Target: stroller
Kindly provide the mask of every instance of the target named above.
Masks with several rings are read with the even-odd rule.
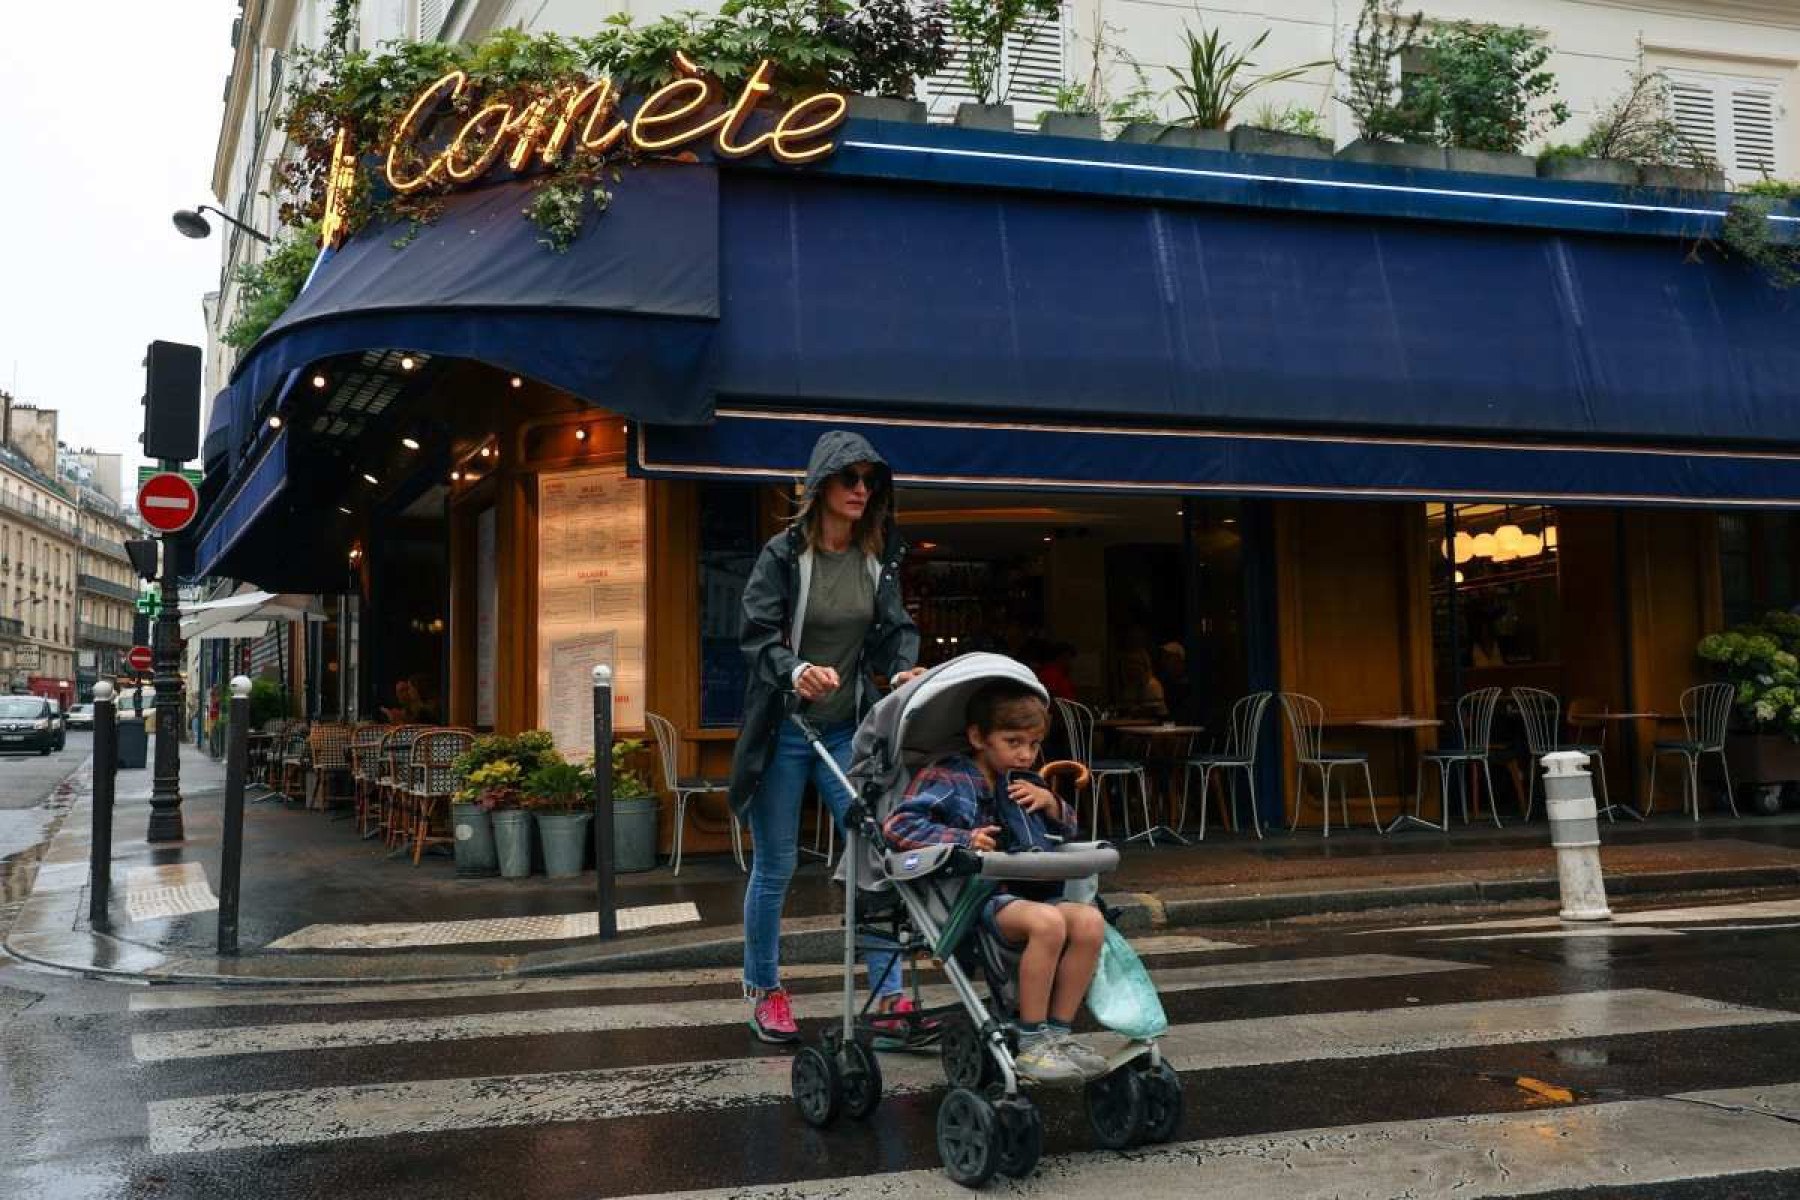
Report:
[[[1017,953],[983,929],[977,917],[999,881],[1065,881],[1064,899],[1098,903],[1098,876],[1117,867],[1119,852],[1104,842],[1065,843],[1050,851],[980,853],[954,846],[888,852],[881,827],[918,769],[966,747],[964,710],[975,690],[997,679],[1018,682],[1044,694],[1032,671],[1006,656],[974,652],[946,662],[898,689],[875,706],[855,734],[849,778],[839,768],[799,710],[789,713],[823,762],[854,799],[845,814],[846,847],[839,869],[846,897],[842,1018],[815,1044],[803,1045],[792,1063],[791,1092],[804,1120],[822,1129],[842,1115],[862,1120],[879,1104],[883,1079],[872,1039],[903,1022],[909,1049],[929,1042],[928,1029],[941,1028],[941,1056],[950,1087],[937,1110],[936,1137],[945,1172],[957,1183],[979,1188],[997,1172],[1020,1178],[1033,1172],[1043,1149],[1043,1121],[1015,1070]],[[1116,1149],[1171,1139],[1180,1126],[1184,1100],[1178,1074],[1161,1057],[1155,1040],[1129,1041],[1109,1058],[1109,1073],[1084,1085],[1088,1123],[1101,1147]],[[859,1012],[855,998],[856,951],[897,946],[911,967],[921,951],[941,963],[956,1000],[932,1009],[920,1003],[916,969],[913,973],[914,1012],[881,1017],[886,1030],[877,1031],[868,1001]],[[1079,786],[1086,769],[1074,762],[1042,767],[1043,776],[1072,772]],[[987,1002],[978,995],[973,975],[984,982]]]

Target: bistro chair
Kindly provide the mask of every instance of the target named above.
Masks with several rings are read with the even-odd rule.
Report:
[[[1109,784],[1117,782],[1127,842],[1144,837],[1154,847],[1154,828],[1150,813],[1146,768],[1144,762],[1127,759],[1095,759],[1094,754],[1095,718],[1091,709],[1076,701],[1058,698],[1055,703],[1068,735],[1071,755],[1088,770],[1093,809],[1090,825],[1092,836],[1098,838],[1098,822]],[[1129,814],[1130,787],[1134,782],[1137,788],[1145,822],[1143,830],[1135,835],[1131,833]],[[1076,793],[1077,820],[1079,824],[1080,789]]]
[[[294,720],[286,723],[279,737],[279,749],[276,760],[276,788],[287,801],[304,803],[306,774],[309,754],[308,726],[305,721]]]
[[[413,866],[419,866],[426,845],[454,844],[449,807],[457,782],[451,768],[455,760],[471,748],[475,736],[468,731],[431,729],[419,733],[411,745],[408,795],[412,822]],[[434,822],[443,832],[434,832]]]
[[[1554,694],[1542,689],[1520,686],[1512,688],[1512,695],[1524,725],[1530,758],[1524,820],[1530,821],[1533,812],[1539,764],[1546,753],[1572,751],[1588,755],[1599,790],[1602,806],[1600,810],[1611,822],[1613,810],[1606,781],[1603,747],[1593,743],[1564,743],[1560,741],[1561,721],[1561,703]]]
[[[390,851],[402,844],[410,829],[406,812],[406,802],[412,747],[418,736],[431,727],[415,724],[393,726],[383,739],[380,749],[376,795],[380,811],[379,827],[384,835],[384,844]]]
[[[1320,803],[1323,815],[1323,836],[1328,838],[1332,777],[1342,767],[1346,776],[1358,769],[1364,776],[1373,824],[1378,833],[1383,831],[1376,806],[1367,752],[1326,751],[1323,747],[1324,713],[1322,704],[1312,697],[1297,693],[1281,692],[1280,699],[1291,729],[1296,760],[1295,807],[1290,833],[1297,831],[1305,796],[1304,782],[1308,767],[1318,772],[1321,792]],[[1348,781],[1340,784],[1340,811],[1343,825],[1348,829]]]
[[[375,802],[380,761],[381,743],[392,727],[380,724],[364,724],[356,727],[351,734],[349,753],[354,786],[355,814],[359,836],[367,838],[375,831],[377,810]]]
[[[1698,770],[1701,756],[1716,753],[1720,763],[1728,804],[1734,817],[1738,816],[1724,747],[1731,708],[1736,696],[1734,684],[1715,683],[1692,687],[1683,692],[1680,703],[1684,734],[1681,739],[1657,741],[1654,745],[1650,788],[1645,807],[1646,817],[1653,810],[1656,794],[1655,787],[1657,762],[1666,755],[1680,755],[1683,759],[1686,770],[1683,780],[1683,808],[1691,808],[1694,821],[1700,820]]]
[[[1255,771],[1260,733],[1273,692],[1263,691],[1247,695],[1234,702],[1230,713],[1228,737],[1223,751],[1190,756],[1185,760],[1180,808],[1175,823],[1177,834],[1183,829],[1190,785],[1194,771],[1200,771],[1200,821],[1198,835],[1204,841],[1206,829],[1206,803],[1213,772],[1218,772],[1226,786],[1226,816],[1232,828],[1237,829],[1236,780],[1233,771],[1242,771],[1247,782],[1253,827],[1259,840],[1263,837],[1257,803]]]
[[[678,876],[681,868],[685,814],[689,803],[697,797],[725,795],[729,789],[729,780],[678,776],[679,736],[673,724],[661,715],[645,713],[655,739],[662,769],[665,790],[674,794],[676,802],[673,838],[673,874]],[[740,869],[747,871],[742,845],[741,825],[735,813],[727,806],[734,858]]]
[[[282,718],[273,718],[264,722],[262,728],[247,735],[246,741],[247,755],[247,777],[250,782],[266,786],[268,781],[273,752],[285,723]]]
[[[335,798],[353,801],[354,795],[349,756],[350,728],[342,723],[320,723],[312,727],[307,736],[309,773],[308,771],[307,806],[329,811]]]
[[[1457,743],[1420,754],[1416,771],[1413,816],[1421,820],[1422,790],[1425,766],[1429,763],[1437,768],[1442,821],[1439,827],[1448,831],[1448,805],[1451,780],[1461,779],[1459,796],[1464,824],[1469,824],[1469,799],[1474,770],[1479,764],[1491,817],[1497,828],[1502,826],[1492,779],[1490,762],[1492,726],[1502,692],[1500,687],[1488,687],[1467,693],[1458,699],[1456,705]]]

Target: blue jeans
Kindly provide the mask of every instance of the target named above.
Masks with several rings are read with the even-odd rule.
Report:
[[[816,755],[801,732],[789,721],[782,721],[775,750],[747,813],[754,845],[752,865],[744,897],[745,954],[745,985],[761,992],[778,986],[779,926],[789,884],[796,865],[802,798],[809,777],[841,829],[843,814],[852,799]],[[868,954],[868,973],[878,997],[901,992],[898,951]],[[848,768],[855,724],[846,720],[820,729],[822,742],[841,767]]]

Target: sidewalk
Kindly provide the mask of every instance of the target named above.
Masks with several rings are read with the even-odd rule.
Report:
[[[165,981],[269,983],[443,980],[605,970],[731,965],[741,961],[740,909],[743,878],[728,856],[689,858],[679,879],[666,869],[617,877],[620,912],[677,920],[600,943],[592,935],[594,876],[568,881],[457,880],[447,857],[387,857],[378,841],[360,841],[351,822],[273,802],[247,803],[238,957],[214,953],[223,767],[188,746],[182,763],[186,842],[151,846],[141,840],[148,821],[149,771],[118,775],[110,930],[96,931],[87,922],[87,868],[92,817],[89,768],[76,773],[77,801],[47,846],[33,888],[7,938],[6,949],[22,959],[78,971]],[[1539,900],[1554,913],[1555,865],[1544,824],[1495,830],[1490,826],[1378,837],[1368,832],[1255,838],[1216,831],[1203,846],[1131,848],[1107,885],[1128,930],[1223,924],[1420,905],[1464,905]],[[1602,823],[1603,861],[1610,895],[1800,886],[1800,816],[1767,818]],[[840,897],[821,862],[802,858],[783,928],[785,961],[829,961],[841,954]]]

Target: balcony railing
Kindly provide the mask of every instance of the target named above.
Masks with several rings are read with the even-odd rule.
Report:
[[[138,595],[137,589],[86,573],[81,573],[76,576],[77,590],[112,598],[128,603],[134,603]]]
[[[24,638],[25,634],[24,623],[20,618],[0,617],[0,637]]]
[[[7,493],[0,493],[0,507],[31,520],[40,525],[73,539],[79,538],[80,532],[76,522],[60,516],[46,506],[27,503],[21,498]]]
[[[130,630],[116,629],[83,621],[78,623],[77,632],[79,642],[89,645],[113,647],[129,647],[132,643]]]
[[[123,562],[130,562],[129,557],[122,544],[88,531],[84,531],[81,536],[82,543],[88,548]]]

